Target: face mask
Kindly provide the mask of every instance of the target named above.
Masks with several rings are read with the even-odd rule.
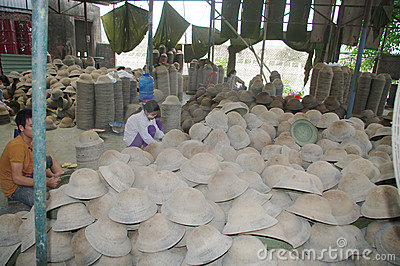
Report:
[[[146,117],[149,119],[153,119],[157,116],[155,115],[147,114],[146,112]]]

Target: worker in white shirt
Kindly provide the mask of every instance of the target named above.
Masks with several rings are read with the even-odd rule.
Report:
[[[149,100],[148,102],[144,103],[141,111],[129,117],[125,126],[124,136],[123,139],[127,146],[145,147],[149,144],[158,141],[155,139],[161,140],[164,136],[162,124],[160,120],[155,118],[160,110],[159,106],[155,100]]]
[[[246,89],[245,86],[245,82],[242,80],[237,76],[236,75],[236,69],[235,71],[234,69],[230,71],[227,76],[227,82],[229,86],[230,89],[236,89],[241,90]],[[237,85],[237,83],[240,83],[241,85],[242,86],[238,88]]]

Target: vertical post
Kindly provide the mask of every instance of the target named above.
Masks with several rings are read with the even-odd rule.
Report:
[[[152,36],[153,26],[153,4],[154,4],[153,0],[150,0],[149,3],[149,8],[148,27],[148,40],[147,59],[147,70],[150,75],[152,75],[153,67],[153,40]]]
[[[355,94],[355,89],[359,72],[359,71],[361,64],[363,52],[365,46],[367,31],[369,23],[372,5],[372,0],[367,0],[366,2],[366,6],[364,11],[363,24],[362,30],[359,43],[357,56],[356,63],[352,80],[350,92],[350,96],[348,105],[346,118],[350,118],[352,114],[354,104]]]
[[[36,265],[46,265],[47,260],[46,247],[47,249],[46,232],[46,179],[45,164],[46,160],[45,153],[45,141],[46,133],[45,129],[46,105],[46,77],[47,59],[46,55],[48,36],[48,0],[37,0],[32,2],[33,5],[32,12],[33,45],[32,54],[33,83],[32,103],[33,111],[33,164],[34,186],[35,237],[36,241]]]
[[[374,64],[373,73],[376,73],[376,75],[379,68],[379,65],[382,57],[384,48],[387,38],[387,34],[389,29],[386,27],[385,26],[384,33],[384,37],[380,47],[380,49],[377,60],[376,64]]]
[[[262,46],[261,57],[260,73],[263,77],[263,66],[264,60],[265,44],[267,29],[267,14],[269,5],[269,1],[267,0],[265,2],[264,11],[264,15],[263,17],[264,21],[263,38]],[[267,80],[266,81],[267,83]]]
[[[85,32],[85,44],[87,56],[89,56],[88,41],[88,27],[87,22],[88,24],[87,17],[87,4],[86,0],[84,0],[84,16],[85,24],[84,22]]]
[[[212,27],[215,14],[215,0],[211,0],[211,4],[210,19],[209,36],[208,54],[208,58],[209,60],[211,59],[211,55],[212,37]]]
[[[325,57],[324,61],[327,62],[331,61],[330,60],[329,55],[330,46],[333,33],[333,29],[334,23],[333,23],[335,15],[336,9],[336,0],[332,0],[331,3],[331,4],[335,5],[333,7],[331,18],[331,21],[329,27],[330,33],[329,31],[329,36],[328,41],[326,46]]]
[[[212,51],[212,61],[214,64],[214,58],[215,46],[214,48],[215,42],[215,0],[212,0],[213,17],[212,24],[212,43],[211,47]]]

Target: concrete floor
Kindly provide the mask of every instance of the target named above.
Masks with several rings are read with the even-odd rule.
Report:
[[[72,163],[76,163],[75,145],[78,141],[79,135],[85,130],[81,130],[76,127],[70,128],[59,128],[50,131],[46,131],[46,153],[55,157],[57,161],[61,164],[67,162]],[[123,135],[116,134],[109,132],[99,134],[104,141],[105,146],[106,150],[110,149],[114,149],[120,151],[126,147],[126,146],[122,139]],[[4,149],[7,144],[13,137],[14,128],[16,128],[15,123],[10,123],[12,124],[0,125],[0,152],[2,153]]]

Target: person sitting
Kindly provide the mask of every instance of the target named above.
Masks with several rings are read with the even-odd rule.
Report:
[[[162,140],[164,134],[162,124],[160,120],[155,118],[160,110],[159,106],[155,100],[149,100],[148,102],[144,103],[141,111],[129,117],[125,126],[124,136],[123,139],[127,146],[145,147],[149,144],[157,141],[156,139]]]
[[[240,89],[245,89],[245,82],[238,77],[236,75],[236,70],[234,69],[230,71],[227,76],[227,82],[229,86],[230,89],[237,89],[242,90]],[[238,88],[237,85],[237,83],[240,83],[241,85],[242,86]]]
[[[15,120],[20,135],[19,135],[7,144],[0,158],[0,185],[4,195],[10,199],[19,201],[31,207],[34,203],[33,173],[32,130],[32,109],[25,109],[17,113]],[[60,175],[64,173],[59,163],[51,156],[46,156],[46,176],[48,177],[46,181],[46,186],[50,188],[56,188],[61,181]]]

